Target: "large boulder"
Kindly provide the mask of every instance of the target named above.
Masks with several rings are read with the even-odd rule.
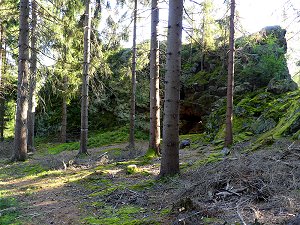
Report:
[[[298,86],[293,80],[289,79],[278,80],[273,78],[274,79],[271,79],[268,85],[266,90],[275,94],[282,94],[290,91],[294,91],[298,89]]]

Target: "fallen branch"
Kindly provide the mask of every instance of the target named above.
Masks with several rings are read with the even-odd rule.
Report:
[[[108,152],[104,152],[104,153],[97,157],[97,159],[99,159],[106,155],[107,155]]]

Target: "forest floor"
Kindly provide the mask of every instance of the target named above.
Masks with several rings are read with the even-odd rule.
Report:
[[[300,143],[294,143],[286,139],[277,140],[272,145],[266,146],[254,152],[246,151],[249,142],[235,145],[228,156],[223,155],[220,148],[200,141],[196,137],[192,137],[192,145],[180,151],[180,160],[181,174],[173,177],[158,179],[160,159],[147,150],[147,142],[139,142],[134,152],[126,150],[126,143],[90,149],[87,156],[76,158],[77,151],[64,151],[58,154],[49,154],[46,149],[40,149],[25,162],[7,163],[7,159],[11,152],[11,142],[2,142],[0,148],[0,224],[38,224],[99,224],[103,225],[110,224],[189,224],[193,225],[202,224],[289,224],[293,225],[300,224],[300,196]]]

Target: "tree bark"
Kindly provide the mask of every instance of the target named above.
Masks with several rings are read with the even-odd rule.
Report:
[[[18,75],[18,83],[17,102],[16,117],[15,130],[14,149],[13,160],[22,161],[26,160],[27,156],[27,125],[28,93],[28,77],[29,45],[29,0],[20,0],[20,16],[19,18],[20,22],[19,45],[19,52]]]
[[[35,151],[34,142],[34,137],[35,115],[35,111],[36,103],[35,98],[36,98],[35,94],[36,84],[37,61],[36,47],[37,37],[36,27],[37,25],[37,5],[36,0],[32,0],[32,9],[31,7],[32,12],[31,33],[31,51],[30,70],[29,87],[29,91],[28,112],[28,121],[27,125],[28,129],[28,137],[27,144],[28,152],[33,152]]]
[[[159,50],[158,31],[159,15],[158,0],[152,0],[152,4],[151,6],[152,10],[151,17],[151,35],[150,58],[150,139],[149,148],[154,149],[157,155],[161,154],[160,153],[160,101],[159,88],[160,90],[159,83]]]
[[[4,123],[5,111],[4,106],[5,108],[4,90],[2,82],[2,69],[3,63],[2,65],[3,59],[3,53],[4,31],[3,25],[1,22],[0,27],[0,141],[3,141],[4,139]]]
[[[88,130],[88,99],[89,75],[90,53],[90,43],[91,21],[91,7],[90,0],[86,0],[85,18],[84,37],[84,60],[83,67],[82,88],[81,109],[81,130],[80,147],[79,154],[87,154]]]
[[[0,94],[2,94],[2,69],[3,53],[3,43],[4,37],[3,39],[4,34],[3,25],[1,22],[0,27]]]
[[[63,80],[63,90],[64,90],[63,94],[62,111],[62,115],[61,132],[61,142],[64,143],[66,142],[67,136],[67,131],[66,133],[67,125],[67,93],[68,79],[66,75],[64,75]]]
[[[205,28],[206,30],[205,24],[206,26],[206,16],[203,10],[202,28],[202,32],[201,43],[202,47],[201,45],[201,71],[205,70],[204,69],[204,63],[205,53],[206,47],[205,38],[206,32]]]
[[[179,115],[180,93],[180,85],[181,63],[182,30],[183,0],[174,0],[169,2],[168,34],[167,41],[167,56],[165,80],[164,114],[163,127],[163,149],[162,154],[160,176],[171,175],[179,173]]]
[[[130,130],[129,143],[129,147],[130,149],[134,149],[135,147],[135,115],[136,95],[136,35],[137,11],[137,0],[135,0],[134,5],[133,32],[133,38],[132,57],[132,79],[131,102],[130,121]]]
[[[234,27],[235,7],[235,0],[231,0],[231,5],[230,26],[229,46],[228,65],[228,71],[227,92],[227,100],[226,121],[226,125],[225,142],[225,146],[230,146],[233,142],[233,133],[232,129],[233,113],[233,98],[234,78],[234,56],[235,52],[234,43],[234,35],[235,31]]]

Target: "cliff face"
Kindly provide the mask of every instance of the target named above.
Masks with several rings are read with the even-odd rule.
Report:
[[[264,28],[260,31],[249,36],[240,38],[236,40],[235,76],[235,86],[234,93],[235,103],[243,99],[245,95],[259,90],[264,89],[271,93],[280,94],[297,89],[297,85],[292,81],[289,73],[285,56],[287,45],[285,37],[286,31],[278,26],[274,26]],[[181,119],[181,133],[203,132],[208,130],[211,122],[209,115],[217,109],[221,115],[224,111],[225,113],[227,72],[226,51],[220,49],[206,54],[203,69],[201,71],[199,65],[195,64],[191,71],[195,71],[184,78],[182,82],[181,98],[182,102],[180,111]],[[222,124],[222,116],[220,115],[220,124]]]

